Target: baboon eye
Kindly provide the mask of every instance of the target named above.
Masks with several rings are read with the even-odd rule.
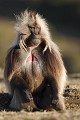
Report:
[[[32,30],[36,28],[33,26],[29,26],[28,24],[29,29]]]
[[[40,33],[41,27],[40,28],[39,26],[35,28],[38,30],[39,30]]]
[[[36,29],[34,28],[39,29],[42,27],[36,26],[29,26],[29,25],[27,26],[31,29]]]

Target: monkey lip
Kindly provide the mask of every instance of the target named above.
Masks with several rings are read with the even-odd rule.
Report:
[[[32,47],[34,48],[38,46],[40,44],[36,44],[32,43],[33,44],[27,44],[26,43],[27,47],[33,48]]]
[[[29,38],[24,40],[25,45],[28,47],[34,47],[38,46],[41,42],[41,40],[35,36],[34,38],[34,36],[30,36]]]
[[[27,45],[27,47],[34,47],[34,45],[30,44],[31,45]]]

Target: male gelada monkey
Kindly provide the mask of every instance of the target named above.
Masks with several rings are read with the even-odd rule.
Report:
[[[19,16],[17,18],[16,27],[15,25],[18,34],[16,38],[11,46],[8,51],[8,53],[6,59],[4,75],[5,75],[5,81],[8,87],[9,91],[9,93],[12,97],[9,107],[14,110],[19,110],[24,109],[28,111],[32,111],[44,109],[42,110],[64,110],[65,108],[63,96],[64,89],[66,78],[66,71],[60,54],[59,49],[56,44],[52,41],[48,27],[48,26],[45,20],[37,13],[33,11],[29,11],[27,10]]]

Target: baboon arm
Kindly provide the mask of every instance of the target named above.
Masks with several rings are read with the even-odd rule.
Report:
[[[17,66],[19,59],[19,57],[16,53],[16,51],[14,47],[13,49],[9,50],[6,58],[5,64],[4,75],[5,79],[10,81],[11,80],[13,76],[16,71]]]

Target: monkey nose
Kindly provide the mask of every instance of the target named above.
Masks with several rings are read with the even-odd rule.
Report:
[[[40,32],[40,28],[39,27],[35,28],[37,27],[34,27],[30,28],[30,30],[33,34],[38,35]]]
[[[40,32],[40,28],[35,28],[34,32],[37,36]]]

